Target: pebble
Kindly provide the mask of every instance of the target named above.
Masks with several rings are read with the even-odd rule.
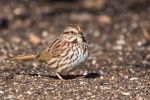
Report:
[[[93,66],[94,65],[96,64],[96,60],[94,58],[92,61]]]
[[[128,92],[121,92],[121,94],[127,96],[131,94]]]
[[[0,94],[4,94],[4,91],[0,90]]]
[[[100,33],[97,29],[94,33],[95,38],[96,37],[99,37],[100,35]]]
[[[26,13],[25,9],[17,7],[18,8],[15,8],[13,12],[15,16],[16,15],[25,15]]]
[[[82,2],[83,6],[84,7],[90,9],[99,9],[103,8],[106,3],[106,0],[83,0],[83,4]]]
[[[90,92],[85,93],[88,95],[92,95],[92,93]]]
[[[143,42],[142,41],[138,41],[137,44],[137,46],[141,47],[143,44]]]
[[[129,70],[131,73],[135,73],[135,71],[131,68]]]
[[[82,81],[81,80],[80,85],[86,85],[88,83],[83,81]]]
[[[106,25],[107,24],[111,24],[112,22],[112,20],[110,16],[106,15],[101,15],[97,17],[97,21],[101,24]]]
[[[116,44],[119,45],[125,45],[126,44],[125,40],[121,39],[120,39],[116,41]]]
[[[129,79],[132,80],[130,81],[137,80],[139,79],[137,77],[133,77]]]
[[[109,90],[110,88],[109,87],[101,86],[99,87],[103,90]]]
[[[29,33],[29,40],[32,44],[36,45],[40,43],[41,42],[41,38],[38,36],[32,33]]]
[[[25,92],[30,95],[33,93],[30,91]]]
[[[21,38],[20,38],[17,36],[12,36],[11,39],[12,42],[15,43],[20,43],[21,42]]]
[[[103,80],[105,78],[103,76],[99,76],[101,77],[99,78]]]
[[[117,45],[112,48],[115,50],[122,50],[123,49],[122,45]]]
[[[38,67],[38,63],[37,62],[33,62],[32,64],[34,67],[34,68]]]
[[[90,73],[87,71],[86,71],[82,74],[85,76],[86,76]]]
[[[43,31],[42,34],[43,37],[47,37],[49,33],[47,32],[49,31]]]

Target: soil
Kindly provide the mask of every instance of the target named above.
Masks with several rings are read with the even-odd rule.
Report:
[[[150,37],[149,33],[150,21],[150,0],[82,0],[84,1],[76,0],[31,0],[10,0],[0,0],[0,99],[3,100],[149,100],[150,96]],[[12,56],[34,54],[36,53],[45,47],[57,36],[62,32],[64,27],[69,24],[79,24],[84,27],[85,35],[90,44],[91,48],[90,56],[86,62],[78,67],[76,70],[70,73],[61,75],[67,80],[63,81],[57,78],[45,64],[39,62],[27,61],[15,61],[11,62],[7,60]]]

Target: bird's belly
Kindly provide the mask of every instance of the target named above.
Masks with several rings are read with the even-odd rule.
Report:
[[[69,50],[66,49],[67,52],[68,50],[67,54],[65,51],[61,58],[56,58],[58,63],[56,63],[58,64],[53,66],[56,66],[52,68],[56,68],[56,71],[60,73],[61,72],[66,71],[67,72],[74,68],[75,67],[76,67],[80,64],[84,62],[88,57],[89,53],[89,49],[88,48],[84,49],[80,47],[76,47],[78,46],[71,48],[73,49],[68,48]],[[66,54],[65,56],[63,55]]]
[[[83,49],[77,48],[75,48],[79,50],[72,50],[73,56],[70,60],[71,63],[67,63],[70,64],[71,68],[72,67],[76,66],[82,63],[87,59],[89,52],[88,50],[84,51]]]

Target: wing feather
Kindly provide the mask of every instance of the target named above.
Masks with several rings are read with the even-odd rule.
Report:
[[[66,45],[66,41],[62,40],[61,37],[59,37],[55,39],[48,47],[44,49],[37,55],[37,59],[42,61],[46,61],[52,58],[55,58],[60,57],[60,56],[64,49],[64,45]]]

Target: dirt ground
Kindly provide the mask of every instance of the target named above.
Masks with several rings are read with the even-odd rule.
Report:
[[[95,0],[93,3],[93,0],[28,0],[0,0],[0,100],[149,100],[150,96],[150,28],[150,0]],[[58,35],[62,32],[64,27],[69,24],[79,24],[83,26],[85,31],[85,34],[90,44],[91,48],[90,56],[86,62],[73,72],[63,75],[66,81],[59,80],[56,76],[52,74],[51,70],[46,67],[46,65],[38,62],[29,61],[23,62],[24,61],[10,62],[6,59],[18,55],[23,55],[34,54],[42,49]]]

